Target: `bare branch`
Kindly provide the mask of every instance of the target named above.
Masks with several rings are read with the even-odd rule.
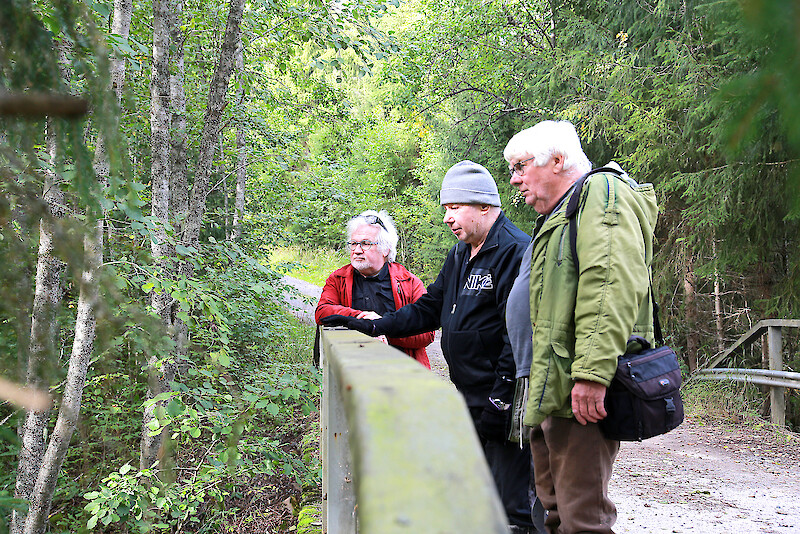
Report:
[[[30,91],[24,92],[11,92],[1,91],[0,96],[0,116],[34,117],[39,118],[49,116],[68,118],[76,118],[88,113],[88,102],[82,98],[64,94]]]
[[[22,387],[10,381],[0,378],[0,398],[9,402],[28,411],[41,412],[49,409],[52,404],[52,400],[49,394],[30,387]]]

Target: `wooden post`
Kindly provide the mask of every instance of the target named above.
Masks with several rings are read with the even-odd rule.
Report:
[[[782,331],[780,326],[768,326],[768,340],[769,366],[770,370],[783,371],[782,350]],[[777,386],[770,386],[770,395],[771,417],[772,422],[781,427],[785,427],[785,388]]]
[[[330,364],[326,360],[326,355],[330,354],[330,348],[320,340],[320,365],[323,370],[323,382],[321,404],[321,438],[322,460],[325,467],[322,473],[322,510],[323,534],[356,534],[358,530],[356,509],[356,497],[351,466],[352,460],[350,448],[346,414],[339,383]]]

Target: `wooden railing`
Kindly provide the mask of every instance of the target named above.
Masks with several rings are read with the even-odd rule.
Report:
[[[771,421],[775,424],[781,426],[785,426],[785,388],[800,389],[800,373],[783,371],[783,353],[782,328],[787,327],[796,328],[800,327],[800,320],[784,319],[771,319],[761,321],[743,335],[732,346],[710,361],[705,367],[697,369],[691,376],[706,380],[731,380],[769,386],[770,390]],[[730,356],[745,349],[767,332],[767,349],[769,361],[769,369],[751,369],[715,368]]]
[[[495,534],[508,532],[507,521],[465,403],[453,386],[402,353],[378,341],[353,331],[323,328],[320,342],[323,377],[322,406],[323,533],[334,534],[359,532],[363,534],[424,533]]]

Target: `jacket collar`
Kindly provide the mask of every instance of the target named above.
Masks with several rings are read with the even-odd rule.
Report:
[[[575,183],[573,183],[567,191],[561,197],[553,210],[549,214],[543,215],[539,215],[535,221],[533,234],[535,238],[548,221],[553,220],[555,225],[563,216],[568,202],[575,190]]]

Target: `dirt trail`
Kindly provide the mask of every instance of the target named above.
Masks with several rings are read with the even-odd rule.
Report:
[[[718,533],[740,534],[755,533],[800,533],[800,438],[795,434],[779,434],[746,426],[714,422],[708,424],[689,417],[679,428],[667,434],[639,443],[624,443],[615,465],[611,486],[611,494],[618,507],[617,533],[669,533],[684,532],[705,534]]]
[[[283,276],[282,281],[288,288],[284,295],[284,299],[289,306],[291,311],[295,316],[304,321],[314,323],[313,315],[315,308],[321,294],[322,288],[318,286],[290,276]]]
[[[639,443],[623,443],[612,475],[610,494],[618,509],[618,521],[613,530],[619,534],[647,533],[740,534],[762,533],[787,534],[800,534],[800,435],[788,433],[781,434],[749,425],[735,425],[718,422],[706,422],[688,416],[683,425],[670,433]],[[437,331],[436,341],[427,348],[433,371],[447,380],[447,366],[442,355]],[[286,277],[304,294],[317,298],[321,288]]]

